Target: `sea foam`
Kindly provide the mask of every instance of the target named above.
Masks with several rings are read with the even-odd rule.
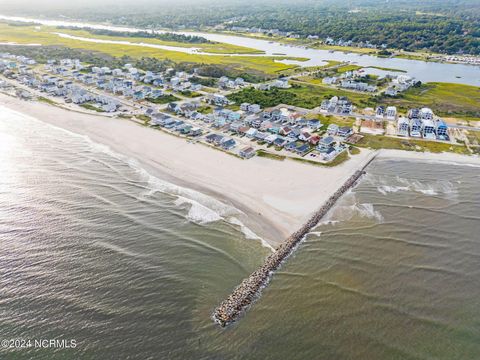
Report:
[[[260,241],[263,246],[270,249],[273,249],[268,243],[240,221],[237,217],[244,214],[243,212],[231,205],[222,202],[212,197],[195,190],[180,186],[161,179],[151,174],[143,168],[139,161],[117,152],[107,145],[98,143],[92,140],[89,136],[76,133],[68,130],[42,121],[33,117],[5,107],[0,107],[7,113],[49,128],[83,141],[93,153],[103,153],[127,165],[147,183],[143,192],[139,195],[139,199],[145,199],[159,192],[176,197],[172,204],[180,207],[189,206],[186,218],[190,221],[200,224],[206,224],[218,221],[224,221],[232,225],[244,234],[245,238]],[[52,132],[47,132],[51,136]]]

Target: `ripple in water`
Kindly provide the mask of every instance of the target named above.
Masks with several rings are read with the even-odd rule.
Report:
[[[312,232],[276,274],[260,299],[241,321],[223,330],[211,323],[210,313],[238,283],[261,263],[269,251],[257,241],[247,241],[235,219],[235,209],[149,176],[136,164],[84,138],[5,111],[0,114],[0,332],[2,338],[50,338],[77,339],[77,350],[0,350],[0,358],[31,359],[99,358],[104,359],[318,359],[476,359],[480,353],[480,224],[479,168],[446,164],[383,160],[374,162],[368,169],[369,175],[332,210],[325,222]]]

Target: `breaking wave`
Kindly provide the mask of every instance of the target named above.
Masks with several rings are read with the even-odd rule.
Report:
[[[359,217],[371,219],[378,223],[382,223],[384,219],[383,215],[370,203],[362,203],[358,201],[353,191],[350,191],[343,197],[337,205],[329,212],[325,218],[319,225],[335,224],[340,222],[347,221],[355,217]]]
[[[154,176],[144,169],[138,161],[115,151],[106,145],[95,142],[88,136],[75,133],[13,110],[7,109],[8,111],[25,119],[48,127],[56,131],[65,133],[80,140],[88,146],[89,152],[96,153],[103,153],[125,164],[137,174],[146,184],[142,193],[138,195],[139,200],[145,200],[158,192],[176,197],[172,204],[181,207],[189,207],[186,216],[188,220],[198,224],[206,224],[219,221],[224,221],[234,226],[243,233],[247,239],[259,240],[263,246],[272,249],[272,247],[263,239],[242,223],[236,216],[241,216],[243,212],[232,206],[224,203],[212,197],[195,190],[180,186],[158,178]],[[116,171],[119,176],[124,176],[126,181],[133,181],[116,169],[111,169]],[[53,136],[51,131],[49,136]]]
[[[367,182],[368,180],[371,185],[376,186],[376,190],[383,195],[387,195],[388,193],[405,192],[409,191],[423,194],[429,196],[435,196],[442,195],[451,197],[455,197],[457,194],[457,187],[451,182],[446,180],[426,181],[422,181],[411,179],[403,178],[399,176],[383,176],[369,176]]]

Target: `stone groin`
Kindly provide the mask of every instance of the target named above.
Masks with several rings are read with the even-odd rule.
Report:
[[[320,209],[316,211],[308,221],[298,230],[289,236],[277,249],[277,250],[267,257],[263,265],[255,271],[238,286],[234,290],[227,299],[222,302],[215,310],[213,314],[213,320],[223,327],[236,320],[242,313],[255,299],[258,295],[260,291],[268,282],[271,275],[292,252],[298,243],[304,238],[306,234],[312,230],[335,204],[342,195],[355,185],[358,179],[366,172],[362,169],[355,172],[327,201]]]

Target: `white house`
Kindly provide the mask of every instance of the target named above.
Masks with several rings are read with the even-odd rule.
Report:
[[[390,120],[395,120],[397,115],[397,108],[394,106],[390,106],[386,108],[385,114],[387,119]]]
[[[410,128],[408,119],[404,117],[400,117],[398,120],[397,125],[397,135],[402,136],[409,136],[409,128]]]

